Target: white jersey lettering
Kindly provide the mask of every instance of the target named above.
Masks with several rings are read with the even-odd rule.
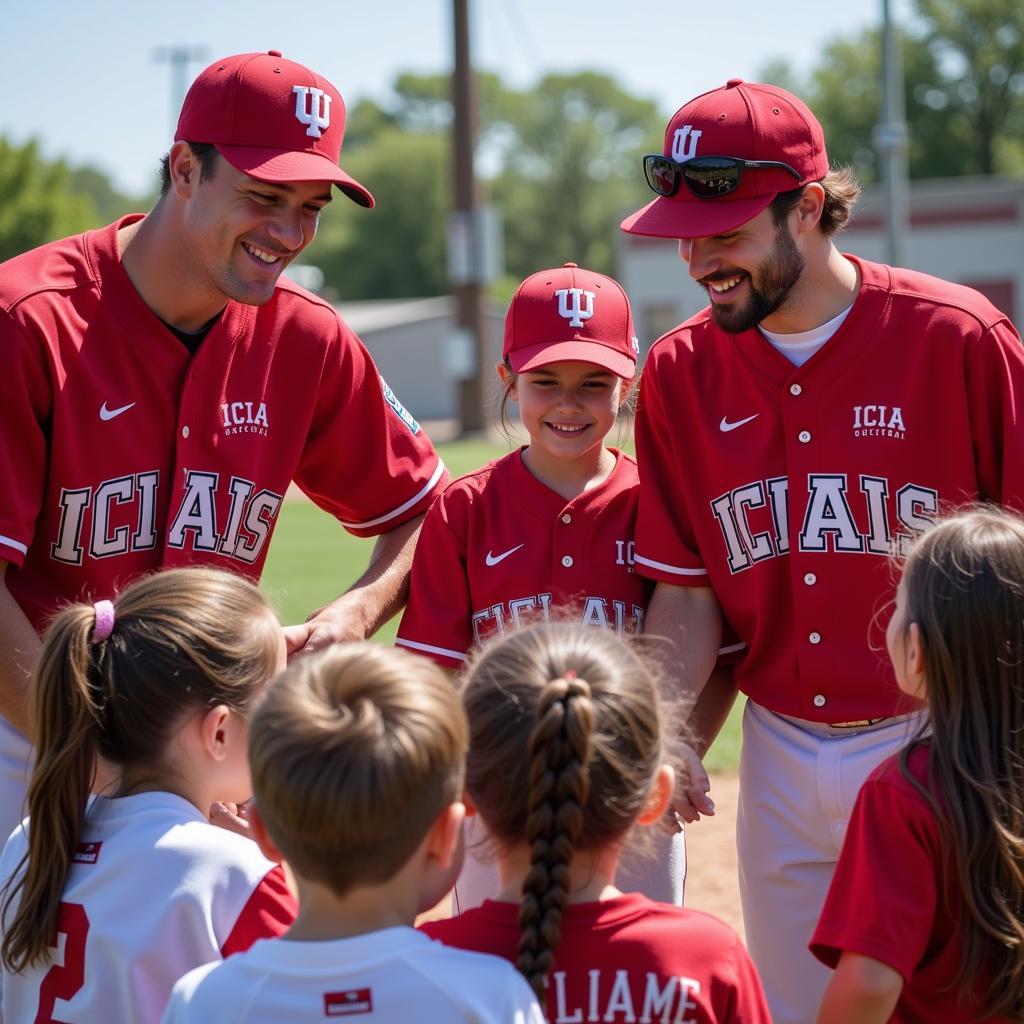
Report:
[[[177,548],[184,548],[186,531],[193,533],[193,548],[197,550],[216,551],[217,541],[215,506],[215,494],[218,482],[218,474],[193,471],[188,471],[185,494],[168,534],[168,545]]]
[[[937,490],[909,483],[897,492],[894,517],[889,509],[890,482],[885,478],[861,474],[852,495],[846,474],[809,474],[806,508],[798,541],[799,552],[867,553],[886,556],[891,552],[893,535],[898,533],[900,551],[905,551],[912,535],[930,526],[938,512],[939,499]],[[738,573],[763,560],[790,552],[788,525],[790,503],[787,477],[777,477],[740,486],[708,503],[720,529],[730,574]],[[867,530],[860,529],[850,499],[858,493],[862,500],[861,514]],[[762,509],[770,509],[772,530],[755,530],[752,522],[766,522]],[[900,409],[886,410],[887,423],[899,418]],[[873,418],[883,407],[863,407],[862,414],[871,408]]]

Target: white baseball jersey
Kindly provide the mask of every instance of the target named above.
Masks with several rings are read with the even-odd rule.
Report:
[[[5,1021],[73,1021],[77,1024],[146,1023],[159,1021],[174,983],[190,969],[247,949],[256,939],[278,935],[289,927],[298,908],[280,867],[262,857],[254,841],[213,825],[186,799],[166,792],[149,792],[116,799],[94,798],[64,891],[53,955],[47,960],[15,975],[3,970],[0,1018]],[[26,822],[10,837],[0,857],[0,876],[10,877],[27,848]]]
[[[319,1022],[326,1018],[401,1024],[417,1021],[432,1024],[544,1024],[544,1017],[531,989],[510,964],[496,957],[449,948],[408,927],[391,927],[356,937],[320,942],[302,942],[283,939],[258,942],[246,953],[192,971],[177,983],[163,1019],[164,1024],[243,1024],[269,1024]]]

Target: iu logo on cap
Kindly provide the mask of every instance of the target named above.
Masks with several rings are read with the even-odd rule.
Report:
[[[696,156],[697,144],[702,134],[702,130],[693,130],[689,124],[675,130],[672,147],[672,159],[679,163],[692,159]]]
[[[330,114],[331,96],[318,88],[300,86],[296,85],[292,87],[296,98],[295,115],[299,122],[307,126],[306,135],[320,139],[323,130],[327,130],[330,125]]]
[[[555,293],[559,302],[559,315],[570,320],[570,326],[577,327],[583,327],[583,321],[593,317],[595,293],[574,287],[566,289],[558,289]],[[573,297],[570,303],[569,296]]]

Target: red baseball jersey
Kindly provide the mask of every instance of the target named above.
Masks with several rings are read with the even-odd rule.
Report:
[[[177,979],[194,967],[244,951],[257,940],[283,934],[295,918],[298,908],[280,867],[262,857],[254,841],[210,824],[191,802],[168,792],[148,792],[117,799],[95,798],[63,892],[52,956],[15,975],[3,968],[0,1019],[11,1021],[111,1021],[158,1022]],[[0,857],[0,877],[6,879],[15,873],[27,849],[30,820],[11,835]]]
[[[898,755],[883,762],[866,781],[858,795],[831,887],[811,942],[812,953],[833,968],[844,950],[877,959],[899,973],[906,982],[891,1021],[895,1024],[966,1024],[980,1020],[976,1007],[958,1005],[958,992],[948,987],[960,968],[963,950],[957,918],[964,899],[958,887],[952,849],[948,848],[935,815],[920,792],[901,773]],[[908,765],[915,779],[928,788],[929,743],[922,743],[912,751]],[[1009,1017],[984,1018],[992,1024],[1010,1024]],[[977,979],[977,993],[984,992],[984,979]]]
[[[259,577],[286,489],[293,479],[314,501],[360,537],[382,533],[423,512],[445,483],[445,469],[422,430],[384,383],[365,349],[329,304],[282,279],[270,301],[259,307],[230,302],[193,356],[145,304],[123,270],[116,231],[134,216],[103,229],[56,242],[10,260],[0,270],[0,346],[8,382],[0,409],[0,472],[7,496],[0,512],[0,557],[12,563],[6,579],[13,596],[38,629],[63,601],[111,595],[132,578],[153,569],[200,561]]]
[[[774,349],[756,329],[732,336],[716,327],[707,309],[654,344],[643,373],[636,428],[641,487],[636,556],[637,570],[672,585],[712,586],[733,629],[749,647],[735,674],[741,690],[772,711],[814,721],[838,722],[893,715],[905,709],[884,653],[883,631],[872,626],[895,589],[890,553],[945,509],[981,497],[1020,509],[1024,486],[1024,351],[1010,321],[976,292],[932,277],[849,258],[860,267],[862,287],[844,324],[800,369]]]
[[[566,1024],[573,1021],[658,1021],[702,1024],[771,1024],[757,972],[738,936],[725,923],[705,913],[655,902],[635,892],[604,901],[569,905],[562,919],[561,935],[547,989],[547,1016],[551,1024]],[[519,938],[518,904],[489,901],[454,918],[425,923],[420,930],[449,945],[495,954],[515,963]]]
[[[470,648],[521,624],[547,618],[552,608],[575,607],[582,622],[613,629],[621,635],[640,632],[653,584],[633,570],[633,551],[638,489],[636,466],[631,457],[616,451],[616,466],[604,482],[569,501],[535,478],[523,463],[519,450],[453,482],[429,510],[418,543],[411,576],[409,600],[395,641],[452,668],[460,666]]]

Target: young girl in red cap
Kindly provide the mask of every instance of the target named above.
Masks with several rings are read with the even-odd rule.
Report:
[[[571,264],[533,274],[519,286],[506,317],[502,365],[497,366],[506,402],[515,401],[529,442],[521,448],[452,483],[431,508],[424,523],[411,574],[409,601],[398,632],[397,643],[427,656],[451,670],[462,668],[469,650],[531,622],[568,618],[629,636],[640,633],[653,584],[634,570],[633,553],[638,491],[637,466],[631,457],[605,444],[632,392],[639,350],[628,298],[616,280]],[[682,835],[664,838],[659,867],[644,869],[636,881],[652,897],[681,904],[686,863]],[[472,905],[496,890],[496,871],[482,889],[471,881],[472,864],[456,889],[460,905]]]

